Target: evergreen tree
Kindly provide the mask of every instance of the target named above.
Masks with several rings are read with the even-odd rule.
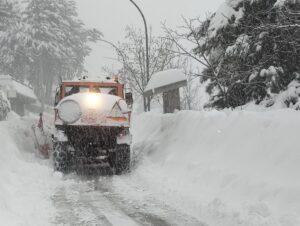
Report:
[[[21,20],[19,7],[17,3],[10,2],[1,0],[0,3],[0,71],[3,73],[13,74],[17,76],[14,77],[19,77],[19,73],[15,73],[22,67],[22,62],[20,62],[20,57],[22,56],[23,52],[21,48],[21,27],[20,20]]]
[[[250,101],[255,100],[257,104],[264,99],[282,91],[286,89],[291,81],[296,78],[300,68],[300,26],[299,3],[286,1],[284,4],[279,5],[277,0],[255,1],[248,0],[240,1],[227,0],[227,7],[231,7],[233,11],[232,16],[223,18],[224,26],[216,26],[215,22],[220,16],[221,12],[217,12],[201,24],[199,28],[197,36],[200,44],[193,50],[197,54],[207,56],[211,65],[204,70],[204,79],[211,79],[208,91],[211,95],[211,101],[210,106],[214,106],[219,108],[240,106]]]
[[[52,87],[54,82],[60,78],[71,78],[81,73],[83,69],[84,59],[91,51],[87,44],[90,41],[95,41],[99,39],[100,33],[96,30],[86,29],[82,21],[78,19],[75,2],[67,0],[30,0],[27,7],[23,13],[24,31],[26,39],[25,47],[26,47],[27,56],[30,60],[30,73],[31,71],[30,82],[35,88],[37,95],[44,101],[45,99],[49,100],[52,93]]]

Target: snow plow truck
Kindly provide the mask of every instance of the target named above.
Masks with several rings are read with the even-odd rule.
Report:
[[[63,172],[63,173],[73,171],[79,172],[89,170],[96,170],[109,167],[116,174],[121,174],[127,172],[130,167],[130,146],[131,140],[130,129],[130,122],[132,99],[131,93],[124,93],[124,85],[119,83],[118,79],[113,79],[109,77],[98,77],[94,79],[84,78],[74,81],[62,81],[56,92],[55,99],[55,130],[52,136],[53,142],[53,152],[52,156],[55,170]]]

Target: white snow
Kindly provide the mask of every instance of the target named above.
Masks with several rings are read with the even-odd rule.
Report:
[[[145,89],[145,93],[147,91],[150,91],[157,88],[186,80],[186,77],[184,73],[181,69],[169,69],[171,70],[167,70],[163,71],[153,74]]]
[[[13,79],[12,83],[17,92],[18,93],[26,97],[28,97],[32,99],[36,100],[37,98],[33,90],[30,88],[14,80]]]
[[[299,138],[300,116],[298,111],[285,109],[265,112],[235,111],[226,110],[222,112],[214,111],[204,112],[184,111],[173,114],[164,115],[155,113],[149,113],[136,116],[133,125],[133,142],[134,160],[142,159],[129,180],[133,183],[142,184],[167,203],[191,214],[205,221],[208,225],[233,226],[237,225],[274,226],[300,226],[300,182],[299,178],[300,166]]]
[[[256,78],[257,78],[258,74],[259,73],[255,71],[255,72],[252,73],[249,77],[248,81],[250,82]]]
[[[275,4],[273,5],[276,7],[281,7],[285,5],[283,4],[285,4],[287,0],[277,0]]]
[[[6,92],[8,97],[11,98],[15,98],[16,93],[20,94],[21,95],[32,99],[37,100],[37,98],[33,90],[29,87],[13,79],[11,76],[7,75],[0,75],[0,86],[2,86],[2,89]]]
[[[242,18],[244,13],[243,11],[243,7],[242,7],[237,11],[233,8],[241,1],[239,0],[229,0],[221,4],[221,5],[212,18],[210,24],[208,31],[209,31],[209,36],[210,38],[214,37],[217,33],[218,30],[228,25],[228,20],[232,18],[232,16],[235,16],[235,23],[236,23]]]
[[[0,154],[0,224],[7,226],[32,226],[49,225],[55,214],[55,210],[52,206],[51,195],[53,195],[55,186],[60,183],[59,176],[53,173],[52,169],[44,161],[37,159],[34,155],[34,149],[33,137],[31,129],[31,120],[20,120],[15,114],[11,113],[9,121],[4,122],[0,122],[0,144],[1,142]]]
[[[236,40],[235,44],[227,47],[226,52],[227,55],[235,55],[239,54],[241,57],[248,53],[250,47],[249,42],[249,36],[244,34],[241,34]]]
[[[278,75],[278,71],[279,72],[283,73],[284,72],[282,68],[283,67],[277,67],[271,66],[267,69],[262,69],[260,72],[260,76],[263,77],[267,77],[276,76]]]
[[[146,194],[183,212],[190,214],[209,225],[220,226],[300,226],[300,182],[299,178],[300,166],[299,138],[300,112],[289,109],[281,109],[259,112],[241,110],[207,111],[183,111],[172,114],[147,113],[133,116],[132,130],[133,134],[133,168],[131,174],[113,178],[115,186],[120,185],[119,190],[126,188],[125,183],[132,188],[124,190],[127,199],[145,201],[139,205],[148,204],[142,197]],[[131,219],[125,216],[107,200],[103,198],[103,194],[84,190],[86,182],[62,180],[60,174],[54,173],[51,164],[35,157],[31,126],[38,119],[26,118],[21,119],[11,113],[8,121],[0,123],[0,163],[0,224],[10,226],[21,225],[30,226],[55,224],[58,210],[60,216],[69,209],[66,201],[59,201],[65,197],[73,202],[74,212],[81,219],[97,218],[91,208],[98,207],[110,222],[117,224],[132,224]],[[293,82],[289,87],[290,95],[299,95],[299,83]],[[89,197],[86,201],[87,206],[75,206],[83,197]],[[77,219],[68,219],[75,223]],[[52,123],[46,121],[45,125]]]
[[[294,80],[288,86],[287,90],[284,91],[279,94],[276,95],[272,98],[276,101],[274,101],[274,105],[271,108],[275,109],[286,108],[286,107],[291,108],[296,110],[300,110],[300,100],[299,102],[300,96],[300,84],[299,82]]]

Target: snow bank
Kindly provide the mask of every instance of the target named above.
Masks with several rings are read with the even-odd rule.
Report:
[[[60,181],[60,175],[54,174],[52,169],[48,166],[46,161],[39,160],[34,154],[34,146],[31,128],[33,121],[29,119],[23,120],[10,113],[10,120],[5,122],[0,122],[0,173],[0,225],[11,226],[15,225],[32,226],[49,225],[55,215],[55,211],[52,205],[51,197],[54,193],[55,188]]]
[[[236,225],[293,226],[300,225],[300,156],[299,139],[300,115],[297,111],[287,109],[264,112],[234,111],[217,112],[219,111],[203,112],[184,111],[174,114],[165,115],[150,113],[144,114],[135,117],[133,124],[134,143],[133,148],[135,158],[142,158],[131,178],[138,183],[143,183],[152,190],[163,200],[213,225],[232,226]]]

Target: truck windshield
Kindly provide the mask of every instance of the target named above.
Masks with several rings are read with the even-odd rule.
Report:
[[[65,96],[69,96],[73,94],[86,92],[101,93],[113,95],[117,95],[117,91],[116,87],[96,87],[82,86],[65,86]]]
[[[70,96],[70,95],[82,92],[89,92],[89,87],[87,86],[65,86],[65,96]]]

